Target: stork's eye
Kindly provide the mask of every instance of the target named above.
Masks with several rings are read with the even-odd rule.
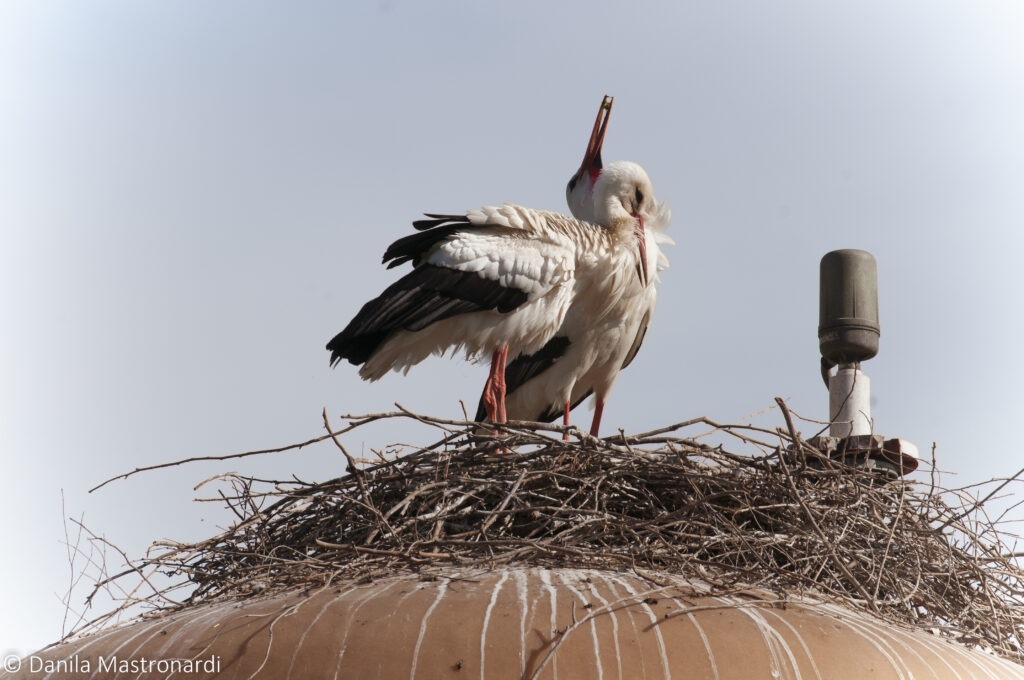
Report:
[[[635,190],[635,200],[638,208],[643,202],[644,195],[641,189],[638,186]]]
[[[568,185],[568,189],[570,192],[574,190],[575,186],[577,183],[579,178],[579,174],[576,174],[569,180]]]

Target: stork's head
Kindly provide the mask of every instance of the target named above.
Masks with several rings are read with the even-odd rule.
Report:
[[[639,164],[629,161],[616,161],[605,167],[593,185],[593,200],[594,222],[613,229],[628,231],[635,237],[638,250],[638,273],[642,282],[646,287],[648,280],[645,222],[660,220],[664,208],[655,198],[652,183],[646,172]]]
[[[603,169],[601,151],[613,101],[613,97],[606,95],[603,100],[598,112],[583,160],[579,168],[569,181],[566,190],[567,203],[573,216],[584,221],[595,221],[594,206],[594,190],[595,184]]]

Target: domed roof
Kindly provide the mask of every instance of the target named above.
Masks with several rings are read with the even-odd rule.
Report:
[[[351,580],[312,590],[280,593],[264,598],[218,602],[143,621],[53,647],[26,660],[21,671],[5,678],[41,677],[28,672],[30,660],[57,672],[72,670],[71,663],[92,678],[112,678],[119,663],[151,663],[144,677],[285,679],[384,678],[588,679],[715,678],[719,680],[761,678],[1024,678],[1024,669],[996,656],[959,646],[931,633],[896,626],[834,604],[751,590],[712,594],[710,586],[661,573],[625,573],[599,570],[510,567],[496,570],[449,570],[427,580],[411,573],[363,583]],[[175,670],[170,660],[183,660]]]

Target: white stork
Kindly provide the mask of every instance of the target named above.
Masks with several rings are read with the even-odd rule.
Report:
[[[510,359],[540,351],[561,327],[576,290],[622,288],[622,271],[632,272],[634,279],[643,268],[642,198],[649,186],[630,173],[604,174],[592,189],[592,211],[601,226],[556,213],[509,204],[470,211],[462,215],[427,215],[428,219],[413,222],[417,232],[393,242],[382,258],[389,268],[412,262],[413,269],[374,299],[366,303],[346,327],[327,344],[333,366],[343,359],[359,366],[362,379],[377,380],[390,370],[405,371],[430,355],[463,349],[469,359],[491,355],[491,368],[482,399],[486,417],[493,422],[505,422],[505,366]]]
[[[636,163],[616,162],[604,169],[600,155],[613,99],[606,96],[599,110],[582,164],[566,186],[567,200],[574,217],[602,224],[603,217],[593,211],[594,195],[601,191],[604,183],[634,185],[639,264],[636,277],[629,275],[633,262],[616,257],[615,252],[595,251],[589,256],[605,262],[605,271],[614,272],[611,282],[588,288],[578,287],[561,327],[541,350],[532,354],[524,354],[510,362],[507,368],[507,418],[514,420],[552,421],[562,413],[564,425],[569,426],[569,412],[590,395],[595,394],[595,410],[590,432],[592,436],[598,436],[604,405],[619,372],[631,363],[639,350],[655,307],[657,271],[669,265],[658,244],[673,242],[664,232],[670,218],[669,207],[656,201],[647,173]],[[483,419],[487,415],[482,402],[476,418]]]

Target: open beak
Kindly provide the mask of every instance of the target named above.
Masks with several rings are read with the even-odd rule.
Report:
[[[635,221],[634,234],[637,240],[639,260],[637,267],[637,272],[643,287],[647,287],[649,279],[648,278],[646,240],[643,217],[638,214],[634,214]]]
[[[594,181],[603,167],[601,156],[601,152],[614,97],[605,95],[599,109],[589,141],[586,152],[577,175],[581,176],[584,172],[588,172]]]

